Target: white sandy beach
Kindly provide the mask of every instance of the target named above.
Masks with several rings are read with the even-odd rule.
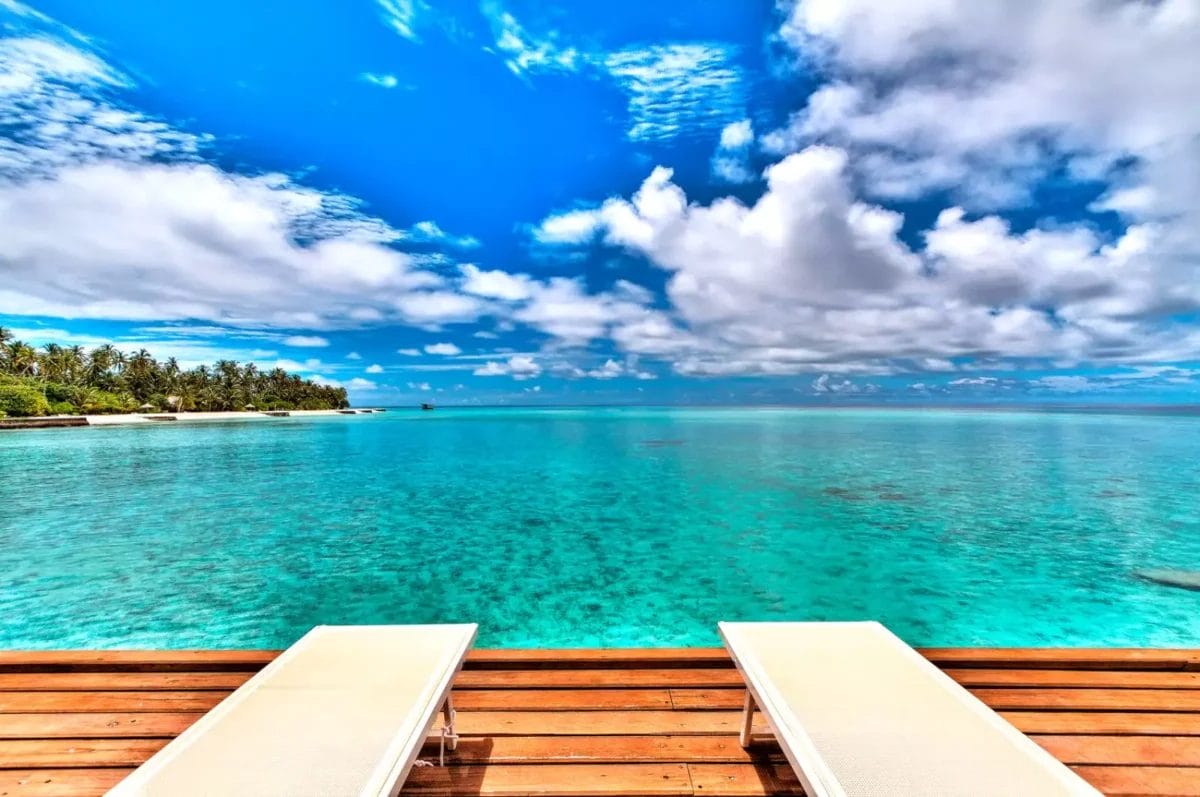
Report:
[[[100,426],[171,422],[165,419],[174,418],[176,422],[260,421],[268,421],[277,420],[280,416],[261,411],[222,411],[224,412],[135,413],[104,415],[83,415],[89,425]],[[354,408],[350,410],[287,410],[287,417],[305,417],[367,415],[384,411],[374,408]]]

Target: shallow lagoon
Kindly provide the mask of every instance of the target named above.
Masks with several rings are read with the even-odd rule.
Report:
[[[1200,645],[1200,592],[1149,583],[1132,575],[1139,568],[1200,569],[1200,418],[1157,415],[918,411],[580,409],[393,411],[381,416],[0,433],[0,647],[273,647],[287,644],[315,623],[478,621],[482,646],[714,645],[717,619],[881,619],[913,645]]]

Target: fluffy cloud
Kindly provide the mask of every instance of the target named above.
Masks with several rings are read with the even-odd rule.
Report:
[[[510,376],[514,379],[520,381],[538,377],[542,372],[542,367],[531,356],[523,355],[514,355],[504,362],[496,361],[489,361],[473,371],[473,375],[486,377],[497,376]]]
[[[756,176],[751,169],[749,161],[750,147],[754,140],[754,134],[752,124],[748,118],[740,121],[731,123],[722,130],[717,151],[713,156],[711,167],[713,175],[721,181],[732,183],[744,183],[752,181]]]
[[[987,204],[1022,201],[1035,180],[1066,158],[1075,171],[1099,176],[1131,156],[1142,162],[1137,171],[1148,178],[1184,158],[1194,186],[1199,158],[1200,106],[1195,100],[1195,54],[1200,47],[1200,12],[1193,0],[1093,2],[1089,0],[997,5],[959,0],[919,0],[898,5],[884,0],[808,0],[794,4],[782,34],[806,60],[820,63],[836,79],[815,92],[787,128],[767,138],[776,148],[787,151],[820,139],[855,148],[862,175],[877,194],[910,197],[933,188],[959,188],[967,200]],[[1161,201],[1143,193],[1137,203]]]
[[[421,354],[421,350],[414,348],[401,348],[397,350],[397,353],[405,356],[414,357],[419,357]]]
[[[425,392],[432,390],[430,383],[426,382],[408,382],[407,385],[410,389]]]
[[[285,345],[293,347],[312,347],[316,348],[330,346],[329,339],[319,336],[294,335],[285,337],[280,341]]]
[[[647,290],[626,281],[618,281],[611,291],[593,294],[588,293],[579,279],[553,278],[545,283],[535,283],[529,301],[513,312],[514,319],[554,337],[559,343],[567,345],[582,345],[599,338],[610,336],[617,327],[650,317],[652,313],[647,306],[653,298]]]
[[[232,325],[322,329],[405,322],[426,326],[477,319],[488,307],[479,298],[459,293],[456,284],[394,246],[405,241],[470,245],[473,239],[454,239],[429,221],[402,231],[362,212],[355,198],[308,188],[281,174],[233,174],[198,160],[208,139],[181,132],[120,105],[114,97],[133,84],[90,50],[87,41],[59,31],[0,39],[0,123],[7,133],[0,143],[0,266],[6,278],[0,285],[0,313],[70,318],[141,319],[198,319]]]
[[[465,264],[460,267],[462,277],[461,290],[473,295],[486,298],[510,301],[519,301],[529,298],[532,292],[531,279],[525,275],[516,275],[498,270],[484,271],[471,264]]]
[[[537,241],[547,244],[580,244],[591,240],[597,231],[599,220],[596,213],[591,210],[576,210],[550,216],[534,229],[533,235]]]
[[[372,374],[380,374],[384,372],[384,368],[378,364],[372,364],[365,369],[365,373]]]
[[[957,208],[945,211],[925,234],[926,249],[914,252],[899,239],[902,215],[854,198],[845,151],[815,145],[785,158],[766,171],[767,191],[751,206],[726,197],[706,206],[689,202],[667,169],[657,168],[630,200],[612,199],[586,214],[607,243],[634,250],[668,272],[669,313],[636,304],[611,321],[610,337],[626,352],[673,357],[677,372],[693,375],[783,374],[812,371],[879,373],[901,370],[944,370],[952,358],[1046,358],[1139,361],[1185,359],[1195,348],[1197,335],[1169,321],[1170,313],[1200,305],[1200,279],[1183,279],[1195,265],[1147,258],[1157,228],[1135,225],[1112,243],[1083,228],[1034,229],[1016,235],[999,217],[969,218]],[[578,327],[573,335],[562,329],[555,334],[579,341],[596,335],[599,327],[585,310],[558,313]]]
[[[451,356],[461,354],[461,350],[457,345],[447,342],[431,344],[424,346],[424,352],[434,355]]]

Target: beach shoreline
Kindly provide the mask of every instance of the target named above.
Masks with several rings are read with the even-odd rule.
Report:
[[[345,409],[313,410],[188,412],[164,412],[130,413],[103,415],[63,415],[0,419],[0,430],[55,428],[64,428],[86,426],[119,426],[161,423],[203,423],[227,421],[271,421],[286,417],[297,418],[368,415],[385,412],[383,408],[349,408]]]

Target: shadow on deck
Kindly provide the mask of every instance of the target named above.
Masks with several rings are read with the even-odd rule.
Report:
[[[670,650],[474,650],[454,685],[462,741],[446,767],[414,767],[403,795],[447,795],[794,795],[802,792],[766,728],[749,752],[736,743],[742,684],[726,653],[718,649]],[[100,795],[277,655],[266,651],[123,651],[23,652],[0,652],[0,795]],[[1016,726],[1103,791],[1115,795],[1200,795],[1200,651],[1122,650],[937,649],[922,652]],[[423,752],[436,761],[436,743]]]

